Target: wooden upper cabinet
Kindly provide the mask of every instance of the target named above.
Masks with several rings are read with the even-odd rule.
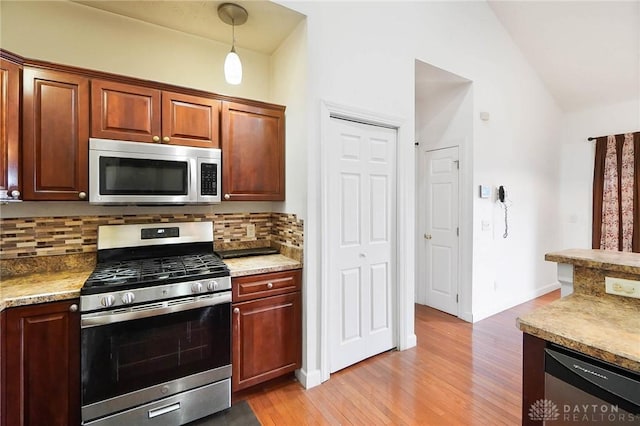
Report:
[[[161,143],[212,148],[219,148],[219,117],[220,101],[212,99],[103,80],[92,80],[91,85],[92,96],[91,107],[91,137],[153,143]]]
[[[0,190],[6,190],[10,196],[12,191],[20,191],[19,182],[19,132],[20,120],[19,116],[20,110],[20,66],[3,58],[0,58]]]
[[[162,95],[162,132],[163,142],[176,145],[183,145],[210,148],[219,148],[219,125],[220,101],[211,99],[165,91]],[[164,138],[169,138],[168,143]]]
[[[79,75],[37,68],[25,67],[23,73],[23,154],[22,160],[24,200],[85,200],[88,189],[88,148],[89,126],[89,80]]]
[[[99,138],[144,142],[154,142],[154,136],[159,142],[161,131],[161,99],[159,90],[101,80],[91,80],[91,137]]]
[[[285,127],[283,107],[255,106],[232,102],[222,102],[222,118],[221,141],[223,160],[223,194],[225,200],[248,201],[283,201],[285,197]]]

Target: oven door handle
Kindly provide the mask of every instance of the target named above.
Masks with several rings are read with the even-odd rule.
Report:
[[[130,308],[124,312],[103,312],[81,315],[81,328],[85,328],[138,319],[173,313],[178,312],[217,305],[231,302],[231,292],[224,293],[215,295],[194,300],[192,298],[161,302],[138,306]]]

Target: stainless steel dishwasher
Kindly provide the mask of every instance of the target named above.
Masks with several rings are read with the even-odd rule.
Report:
[[[545,399],[537,402],[539,407],[532,406],[530,416],[539,415],[538,420],[544,420],[544,424],[557,425],[640,425],[640,374],[619,367],[568,349],[563,347],[553,345],[545,349]]]

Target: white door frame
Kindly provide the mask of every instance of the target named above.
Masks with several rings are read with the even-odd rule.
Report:
[[[416,340],[413,328],[408,325],[409,320],[413,325],[414,305],[414,289],[408,281],[407,275],[412,276],[411,271],[405,271],[404,262],[397,261],[404,256],[414,256],[413,252],[408,254],[404,247],[408,245],[403,240],[409,236],[413,237],[413,232],[403,232],[408,228],[406,216],[401,214],[402,197],[406,197],[408,193],[414,191],[399,191],[402,181],[400,174],[399,160],[401,153],[399,148],[405,131],[403,127],[404,121],[399,118],[321,100],[320,141],[320,175],[321,213],[320,217],[321,227],[321,235],[328,227],[329,192],[328,177],[329,169],[328,165],[329,151],[328,135],[329,123],[332,117],[355,121],[367,124],[397,129],[397,139],[395,160],[396,178],[396,198],[395,253],[393,257],[396,261],[394,278],[397,284],[395,300],[395,315],[394,319],[395,325],[396,346],[401,350],[416,346]],[[330,248],[326,238],[321,238],[320,287],[320,372],[322,381],[328,380],[330,375],[329,338],[329,279],[330,275],[328,258]],[[410,309],[400,309],[405,306],[410,304]],[[408,246],[413,248],[412,238]],[[409,318],[400,317],[403,314]]]

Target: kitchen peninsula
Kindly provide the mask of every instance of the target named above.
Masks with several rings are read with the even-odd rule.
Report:
[[[635,373],[640,373],[640,299],[609,294],[605,290],[605,277],[640,281],[640,254],[605,251],[601,250],[571,249],[547,254],[544,259],[573,267],[573,293],[519,318],[516,323],[523,332],[523,377],[522,424],[542,424],[529,416],[531,405],[545,398],[545,348],[554,344]]]

